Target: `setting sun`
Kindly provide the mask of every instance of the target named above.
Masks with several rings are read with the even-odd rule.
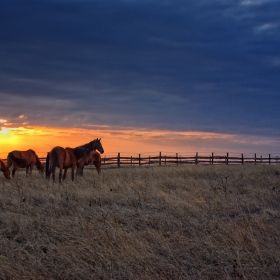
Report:
[[[8,133],[8,129],[6,127],[2,127],[0,133],[1,134],[7,134]]]
[[[19,141],[18,136],[14,134],[13,130],[11,128],[1,127],[0,134],[0,143],[1,147],[9,148],[15,146],[13,145],[17,145]]]

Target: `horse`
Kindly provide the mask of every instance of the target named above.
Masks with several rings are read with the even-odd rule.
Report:
[[[11,179],[10,176],[10,171],[8,167],[7,167],[3,161],[3,160],[0,159],[0,172],[1,170],[4,174],[4,175],[7,179]]]
[[[95,151],[91,151],[89,155],[88,160],[86,164],[94,164],[99,175],[101,172],[101,157],[100,153],[99,153]],[[84,162],[80,159],[77,164],[77,174],[83,175]]]
[[[44,168],[37,155],[33,150],[29,149],[30,150],[23,151],[19,151],[15,150],[9,153],[7,159],[7,167],[10,168],[13,164],[12,177],[16,176],[15,175],[15,173],[18,168],[26,168],[26,175],[31,175],[32,173],[33,168],[35,164],[39,170],[39,171],[43,172]]]
[[[55,170],[58,166],[60,170],[59,175],[59,181],[61,184],[62,180],[62,171],[64,168],[63,181],[66,177],[66,176],[68,168],[72,168],[72,182],[74,179],[74,173],[77,163],[80,159],[85,162],[87,162],[89,154],[90,151],[88,149],[80,147],[74,148],[68,148],[70,147],[65,148],[65,149],[59,146],[52,148],[52,150],[47,154],[46,163],[46,176],[49,180],[51,174],[52,174],[53,182],[55,181]]]
[[[102,155],[104,152],[104,151],[103,147],[101,143],[101,139],[102,138],[98,139],[99,138],[95,139],[88,143],[77,147],[75,148],[82,148],[80,147],[88,149],[90,151],[94,151],[98,150]]]

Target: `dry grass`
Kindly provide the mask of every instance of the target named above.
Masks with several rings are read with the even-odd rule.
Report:
[[[0,279],[280,279],[280,178],[279,174],[280,166],[245,166],[199,166],[123,168],[119,169],[104,169],[99,177],[94,170],[85,170],[84,177],[76,178],[74,183],[68,179],[60,185],[47,182],[35,171],[32,178],[26,178],[23,171],[16,174],[16,178],[6,182],[2,173],[0,179]]]

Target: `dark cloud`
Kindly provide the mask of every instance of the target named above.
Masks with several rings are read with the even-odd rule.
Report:
[[[277,126],[280,115],[277,105],[279,101],[280,73],[280,24],[278,13],[280,6],[279,1],[221,1],[217,0],[209,1],[198,0],[194,1],[134,1],[130,0],[110,1],[65,1],[61,0],[43,1],[36,0],[16,1],[0,1],[0,57],[0,76],[1,118],[14,119],[23,114],[30,125],[73,126],[86,126],[92,124],[169,129],[213,131],[221,132],[280,135]]]

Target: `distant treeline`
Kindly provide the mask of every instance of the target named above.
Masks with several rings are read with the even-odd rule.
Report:
[[[177,154],[172,156],[163,155],[160,151],[158,156],[143,156],[140,154],[137,156],[123,156],[119,153],[114,157],[102,157],[101,161],[103,165],[110,165],[120,167],[129,165],[134,166],[165,165],[195,164],[280,164],[280,157],[269,154],[265,157],[261,156],[257,156],[257,154],[248,157],[243,154],[239,156],[230,156],[229,153],[222,155],[217,155],[213,153],[208,156],[200,156],[198,152],[192,156],[181,156]],[[41,156],[40,160],[45,163],[46,158]]]

